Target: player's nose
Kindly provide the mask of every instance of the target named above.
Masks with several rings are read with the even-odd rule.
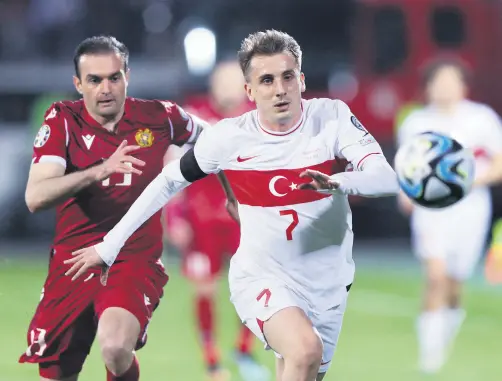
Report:
[[[110,81],[108,79],[104,79],[101,83],[101,91],[103,94],[107,94],[110,93]]]
[[[286,94],[286,88],[284,85],[283,81],[276,81],[276,94],[279,98],[280,97]]]

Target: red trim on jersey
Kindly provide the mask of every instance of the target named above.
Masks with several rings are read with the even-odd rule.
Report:
[[[356,168],[360,168],[361,163],[367,158],[372,155],[380,155],[380,153],[378,152],[373,152],[375,153],[370,153],[366,155],[361,159],[360,160],[357,165]]]
[[[302,124],[304,119],[304,115],[303,102],[301,104],[301,116],[299,120],[296,125],[291,128],[287,131],[283,133],[277,132],[272,131],[267,129],[262,126],[260,120],[258,111],[256,111],[258,124],[261,130],[266,133],[270,135],[277,136],[286,136],[296,131]]]
[[[260,170],[224,170],[225,174],[231,184],[232,188],[239,203],[243,205],[267,207],[292,205],[310,202],[330,197],[330,195],[323,194],[310,190],[301,190],[297,189],[300,184],[311,182],[310,178],[300,178],[299,175],[307,169],[313,169],[329,175],[345,171],[346,161],[333,159],[322,163],[307,167],[294,169]]]

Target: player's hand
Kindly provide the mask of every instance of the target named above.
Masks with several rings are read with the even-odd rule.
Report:
[[[70,269],[65,273],[65,276],[72,276],[72,281],[76,280],[90,269],[96,267],[100,267],[102,270],[100,278],[101,283],[105,286],[107,281],[109,268],[103,261],[97,252],[94,246],[78,250],[72,253],[73,258],[64,261],[64,264],[72,265]]]
[[[226,204],[226,208],[228,213],[232,218],[234,220],[240,225],[240,220],[238,210],[238,205],[237,200],[228,200],[227,198]]]
[[[133,174],[141,175],[143,172],[135,167],[143,167],[146,163],[130,155],[130,153],[140,148],[138,145],[127,145],[127,141],[125,139],[113,154],[101,164],[96,167],[96,181],[100,181],[104,180],[114,173]]]
[[[302,178],[309,178],[313,180],[309,183],[300,184],[298,188],[304,190],[314,190],[318,191],[327,190],[334,190],[339,188],[339,183],[333,180],[327,175],[321,172],[314,170],[307,169],[307,170],[301,173],[300,176]]]

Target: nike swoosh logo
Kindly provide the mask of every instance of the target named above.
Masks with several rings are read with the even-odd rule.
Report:
[[[327,364],[331,362],[331,360],[325,362],[321,362],[320,366],[321,365],[322,366]]]
[[[237,158],[237,162],[244,162],[257,157],[258,156],[254,156],[243,158],[239,155]]]

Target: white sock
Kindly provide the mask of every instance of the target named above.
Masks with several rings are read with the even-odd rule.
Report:
[[[452,344],[456,337],[464,320],[465,320],[466,314],[465,310],[458,308],[450,308],[445,311],[446,315],[446,322],[445,341],[447,345]]]
[[[446,315],[445,310],[441,309],[436,311],[424,312],[418,317],[417,328],[419,348],[419,365],[422,371],[429,373],[435,373],[442,367],[445,357],[445,347]]]

